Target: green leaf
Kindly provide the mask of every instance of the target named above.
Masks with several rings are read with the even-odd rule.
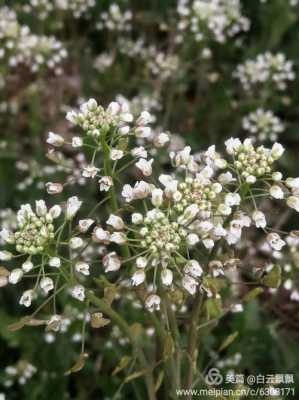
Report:
[[[125,378],[124,382],[127,383],[135,379],[140,377],[141,376],[142,376],[147,373],[147,370],[142,370],[138,372],[135,372],[131,374]]]
[[[223,311],[221,299],[217,299],[211,298],[206,300],[205,305],[208,319],[218,318],[219,316],[223,314]]]
[[[123,356],[120,361],[119,363],[113,371],[112,374],[112,376],[114,376],[127,367],[132,360],[132,357],[127,356]]]
[[[167,333],[167,334],[164,341],[163,358],[165,360],[167,359],[173,354],[174,350],[174,344],[173,339],[170,333]]]
[[[268,274],[262,278],[262,283],[266,286],[270,288],[277,288],[280,286],[281,282],[281,267],[278,265],[274,265],[274,266]]]
[[[164,372],[165,371],[161,370],[158,376],[157,380],[155,384],[155,391],[156,393],[159,389],[164,379]]]
[[[137,323],[133,323],[130,327],[130,330],[132,334],[134,337],[135,338],[140,338],[140,337],[142,333],[143,329],[141,324],[136,322]]]
[[[262,287],[258,287],[251,290],[244,296],[243,301],[245,302],[249,302],[253,300],[262,293],[264,292],[264,289]]]
[[[65,375],[70,375],[70,374],[78,372],[84,368],[87,357],[88,359],[88,354],[86,353],[81,353],[78,360],[76,362],[68,371],[66,371]]]
[[[239,333],[237,330],[236,332],[235,332],[231,334],[225,339],[221,345],[218,350],[218,352],[220,352],[224,350],[226,348],[238,337]]]

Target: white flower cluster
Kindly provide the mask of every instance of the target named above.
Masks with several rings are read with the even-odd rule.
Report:
[[[250,90],[255,86],[259,84],[265,84],[274,85],[276,89],[281,91],[286,89],[288,81],[291,81],[295,79],[295,73],[293,69],[293,63],[287,60],[283,53],[274,54],[267,52],[259,55],[254,59],[248,60],[243,64],[238,65],[236,70],[234,76],[239,79],[245,90]]]
[[[273,142],[277,140],[279,134],[283,132],[285,128],[282,122],[279,117],[275,116],[272,111],[259,108],[255,112],[251,112],[251,113],[244,117],[242,123],[243,129],[252,134],[252,140],[264,141],[268,140]]]
[[[14,365],[9,365],[5,367],[4,372],[5,373],[4,380],[4,386],[9,388],[10,387],[17,383],[21,385],[25,385],[26,384],[28,380],[30,380],[37,371],[37,368],[26,360],[20,360]]]
[[[273,163],[281,157],[285,149],[280,144],[276,143],[273,145],[272,149],[265,148],[264,146],[254,147],[250,139],[245,139],[243,143],[238,139],[231,138],[225,142],[228,154],[231,154],[234,158],[233,166],[240,175],[240,177],[244,178],[248,184],[254,184],[258,178],[270,177],[273,169]]]
[[[64,12],[68,12],[72,14],[74,18],[78,19],[88,12],[88,11],[96,5],[96,0],[54,0],[50,2],[46,0],[30,0],[23,8],[23,12],[30,14],[34,13],[42,20],[46,20],[49,15],[55,11]]]
[[[134,121],[134,117],[129,110],[129,107],[124,103],[120,104],[116,102],[110,103],[106,109],[99,105],[94,99],[90,99],[81,105],[79,112],[73,111],[69,112],[66,117],[72,124],[80,126],[85,131],[87,135],[91,136],[96,139],[99,138],[102,132],[106,133],[108,130],[115,129],[120,136],[126,136],[133,133],[136,137],[145,137],[149,135],[150,129],[147,125],[150,121],[150,115],[146,112],[142,112],[135,122]],[[134,122],[134,126],[131,125]]]
[[[160,78],[158,79],[164,80],[168,79],[178,70],[179,66],[179,59],[177,55],[173,54],[168,54],[164,52],[157,50],[155,46],[151,46],[148,50],[146,56],[147,62],[147,66],[151,72],[155,76]]]
[[[10,69],[20,65],[24,65],[30,68],[32,72],[37,72],[45,68],[50,70],[58,75],[62,73],[61,64],[67,56],[67,52],[62,43],[52,36],[37,35],[32,33],[28,26],[19,25],[15,12],[6,7],[0,8],[0,42],[1,46],[0,53],[0,59],[4,59]]]
[[[2,237],[6,242],[15,244],[17,252],[24,254],[34,255],[43,252],[45,248],[54,237],[54,229],[53,220],[59,217],[62,209],[58,206],[54,206],[48,211],[44,201],[40,200],[36,202],[36,210],[34,212],[29,204],[23,205],[17,215],[18,225],[17,230],[13,235],[10,231],[4,230],[2,232]]]
[[[250,27],[250,23],[249,19],[242,15],[240,0],[194,0],[190,2],[189,0],[178,0],[177,11],[180,17],[179,30],[183,32],[189,30],[194,36],[196,41],[200,41],[207,40],[211,37],[219,43],[225,43],[227,39],[236,35],[242,31],[248,31]]]
[[[123,32],[128,32],[132,30],[132,14],[131,10],[122,11],[117,3],[110,4],[107,12],[102,12],[100,15],[100,20],[97,24],[97,29],[101,30],[106,29],[110,31]]]
[[[238,139],[229,139],[226,143],[227,152],[232,158],[232,162],[223,159],[213,146],[200,156],[200,163],[191,155],[188,147],[170,156],[177,170],[175,175],[161,175],[158,180],[163,184],[164,190],[144,181],[136,182],[135,186],[124,185],[122,193],[127,202],[151,198],[151,205],[145,213],[133,212],[130,225],[120,217],[112,213],[107,221],[107,229],[96,227],[93,234],[94,241],[107,245],[112,244],[127,246],[135,255],[135,269],[131,278],[134,287],[145,283],[150,294],[146,300],[146,306],[152,311],[160,307],[160,299],[157,291],[160,284],[170,288],[174,286],[182,287],[193,296],[198,289],[203,290],[211,296],[213,292],[209,286],[209,279],[224,274],[223,263],[218,260],[210,262],[206,271],[195,259],[188,257],[196,249],[210,252],[215,246],[216,242],[223,240],[230,246],[234,247],[241,239],[243,229],[252,226],[267,230],[267,222],[264,213],[257,208],[257,202],[254,198],[255,192],[254,183],[262,184],[263,180],[274,181],[272,185],[264,183],[266,196],[278,199],[286,198],[287,205],[299,211],[298,178],[282,180],[282,173],[273,171],[273,163],[281,157],[284,149],[276,142],[270,150],[262,146],[255,148],[248,138],[243,143]],[[106,272],[116,271],[120,269],[123,262],[116,252],[112,251],[104,256],[103,263]],[[278,233],[270,230],[266,237],[267,242],[274,251],[279,251],[285,246],[285,242]],[[240,188],[243,184],[247,187],[252,185],[247,198]],[[248,214],[248,204],[243,209],[243,202],[247,204],[248,198],[252,200],[252,211]],[[179,178],[181,169],[187,174],[183,181]]]

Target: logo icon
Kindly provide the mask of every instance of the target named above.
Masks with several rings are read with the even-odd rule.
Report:
[[[207,385],[220,385],[223,381],[223,377],[220,372],[219,369],[215,368],[211,368],[208,372],[205,377],[205,381]]]

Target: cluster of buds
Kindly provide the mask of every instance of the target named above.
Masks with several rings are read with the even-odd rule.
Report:
[[[8,243],[15,243],[17,252],[24,254],[34,255],[43,252],[45,248],[54,237],[54,229],[53,220],[59,217],[62,209],[58,206],[55,206],[48,210],[43,200],[36,201],[36,210],[34,212],[29,204],[23,205],[17,214],[18,224],[17,231],[13,234],[8,231],[6,232],[2,232],[2,237],[5,236]]]
[[[120,136],[126,136],[130,134],[134,134],[138,137],[146,137],[150,132],[150,128],[146,126],[150,121],[150,114],[146,112],[142,112],[135,122],[134,126],[129,126],[134,122],[134,118],[128,107],[125,103],[120,104],[117,102],[110,103],[106,109],[97,103],[96,99],[90,99],[81,105],[79,112],[73,111],[68,112],[66,118],[72,123],[81,127],[85,131],[87,135],[91,136],[96,139],[100,137],[101,133],[105,133],[111,130],[115,130]]]
[[[196,41],[201,41],[209,39],[211,37],[216,41],[220,43],[225,43],[227,39],[234,36],[243,31],[248,31],[250,27],[250,23],[249,19],[242,15],[240,0],[214,0],[210,1],[204,0],[194,0],[190,2],[189,0],[181,0],[178,2],[177,11],[180,18],[179,27],[180,31],[184,31],[188,30],[193,34]]]
[[[243,143],[238,139],[232,138],[226,141],[226,148],[228,153],[232,155],[234,159],[233,166],[237,170],[241,177],[245,179],[247,183],[252,184],[256,182],[257,178],[262,178],[266,176],[270,176],[273,168],[273,163],[281,157],[284,151],[283,147],[276,142],[271,149],[265,148],[264,146],[254,147],[250,139],[245,139]]]
[[[284,54],[282,53],[273,54],[269,52],[257,56],[256,59],[248,60],[243,64],[238,65],[234,75],[239,79],[245,90],[250,90],[255,86],[259,84],[266,84],[273,85],[276,89],[281,91],[286,89],[288,80],[289,81],[295,80],[295,75],[292,62],[287,60]]]
[[[132,13],[130,10],[122,11],[118,4],[114,3],[112,5],[111,3],[107,12],[102,12],[100,16],[100,20],[97,24],[97,29],[101,30],[106,29],[110,31],[124,32],[128,32],[132,30]]]
[[[285,128],[279,117],[275,116],[272,111],[268,110],[266,111],[260,108],[244,117],[242,123],[243,129],[251,133],[253,140],[264,141],[268,140],[273,142],[277,140],[279,134],[284,131]]]

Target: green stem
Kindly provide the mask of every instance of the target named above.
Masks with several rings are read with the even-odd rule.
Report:
[[[189,358],[189,365],[186,382],[186,389],[191,389],[192,385],[194,372],[196,366],[197,352],[198,332],[197,325],[201,310],[203,302],[203,296],[199,293],[198,293],[193,306],[191,317],[190,330],[187,350]],[[192,396],[187,398],[191,400]]]
[[[133,347],[135,353],[139,361],[141,368],[146,369],[145,378],[148,396],[148,400],[156,400],[154,380],[152,374],[151,370],[148,366],[144,353],[137,340],[130,329],[130,327],[124,319],[116,312],[103,300],[96,297],[92,291],[87,292],[87,298],[102,312],[108,316],[123,332],[129,339]]]

